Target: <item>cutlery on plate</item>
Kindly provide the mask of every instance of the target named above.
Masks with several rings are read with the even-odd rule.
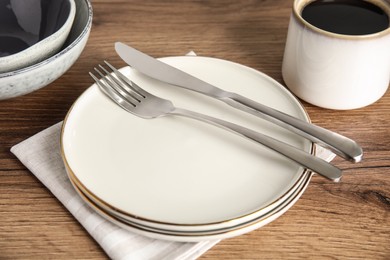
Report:
[[[254,101],[235,93],[225,91],[195,77],[187,73],[154,58],[131,47],[119,42],[115,43],[115,49],[118,55],[129,65],[140,72],[150,77],[170,84],[201,93],[219,100],[226,103],[231,106],[257,116],[274,123],[306,138],[332,151],[343,158],[353,162],[357,162],[361,161],[363,154],[362,148],[353,140],[334,132],[306,122],[274,109]]]
[[[285,156],[306,168],[323,176],[333,181],[337,182],[341,179],[342,171],[328,162],[287,144],[260,133],[233,123],[185,109],[174,107],[171,101],[157,97],[142,89],[116,69],[112,65],[105,61],[106,64],[113,73],[111,73],[104,67],[99,65],[100,70],[95,67],[95,71],[99,74],[100,79],[90,72],[91,76],[99,87],[108,97],[125,110],[137,116],[148,119],[169,115],[177,115],[191,118],[217,126],[235,133],[241,136],[261,144]]]

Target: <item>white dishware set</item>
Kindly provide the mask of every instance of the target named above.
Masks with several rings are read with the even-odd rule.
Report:
[[[64,122],[61,137],[62,155],[68,175],[74,187],[87,204],[108,220],[134,232],[155,238],[179,241],[197,241],[227,238],[243,234],[258,228],[274,220],[290,208],[304,192],[314,172],[333,181],[339,181],[342,174],[341,170],[316,156],[315,143],[325,147],[348,160],[355,162],[361,161],[362,150],[353,140],[310,124],[308,115],[299,101],[279,83],[260,72],[239,64],[214,58],[192,56],[170,57],[157,60],[121,43],[116,43],[116,51],[131,67],[124,67],[118,70],[108,63],[95,69],[91,75],[96,83],[86,90],[73,105]]]
[[[89,74],[95,82],[75,101],[64,120],[61,136],[61,153],[70,181],[83,200],[93,209],[108,220],[126,229],[153,238],[187,242],[228,238],[246,233],[269,223],[283,214],[301,197],[314,173],[338,183],[343,171],[317,155],[320,150],[327,150],[351,162],[360,162],[363,154],[361,147],[353,140],[312,124],[306,111],[297,98],[282,85],[261,72],[234,62],[209,57],[183,56],[156,59],[122,43],[115,43],[115,50],[128,66],[118,69],[106,61]],[[390,5],[382,1],[315,1],[295,0],[287,40],[282,70],[285,83],[294,94],[309,102],[322,107],[336,109],[353,109],[368,105],[379,99],[388,87],[390,71],[389,25],[378,32],[353,36],[321,29],[306,17],[305,9],[336,7],[340,4],[352,8],[380,8],[382,17],[390,17]],[[7,67],[0,57],[0,98],[4,99],[28,93],[47,84],[61,75],[75,62],[85,45],[91,28],[92,10],[88,0],[64,0],[69,6],[63,25],[51,37],[60,34],[62,40],[43,39],[31,47],[10,56],[18,57],[19,62]],[[44,45],[56,43],[57,48],[47,56],[35,55]],[[22,57],[40,56],[36,64],[26,64]],[[371,77],[375,79],[368,88],[367,83]],[[361,55],[353,56],[358,50],[362,51]],[[374,68],[373,64],[381,64],[380,68]]]

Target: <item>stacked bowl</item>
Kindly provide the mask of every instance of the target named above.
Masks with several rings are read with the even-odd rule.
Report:
[[[0,100],[20,96],[34,91],[47,85],[65,73],[74,63],[80,55],[85,46],[88,39],[92,24],[92,8],[89,0],[63,0],[47,1],[37,0],[25,1],[7,0],[0,2]]]

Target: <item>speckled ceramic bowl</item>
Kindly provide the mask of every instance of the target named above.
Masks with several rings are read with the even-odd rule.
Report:
[[[47,85],[55,80],[65,73],[74,63],[80,55],[86,45],[92,25],[92,18],[93,16],[91,4],[89,0],[75,0],[76,12],[74,20],[69,34],[61,50],[56,54],[40,62],[24,68],[10,72],[0,73],[0,100],[8,99],[30,93]]]
[[[9,72],[26,67],[43,60],[51,56],[60,50],[69,34],[76,13],[76,9],[74,0],[52,0],[54,1],[38,0],[21,1],[13,0],[1,0],[0,5],[0,73]]]

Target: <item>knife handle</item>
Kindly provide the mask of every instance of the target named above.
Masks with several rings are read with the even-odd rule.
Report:
[[[339,134],[326,129],[304,121],[274,109],[237,94],[233,93],[229,93],[220,99],[220,100],[236,108],[252,114],[262,118],[289,130],[310,140],[328,149],[347,160],[354,162],[358,162],[361,161],[363,154],[362,148],[353,140]]]

